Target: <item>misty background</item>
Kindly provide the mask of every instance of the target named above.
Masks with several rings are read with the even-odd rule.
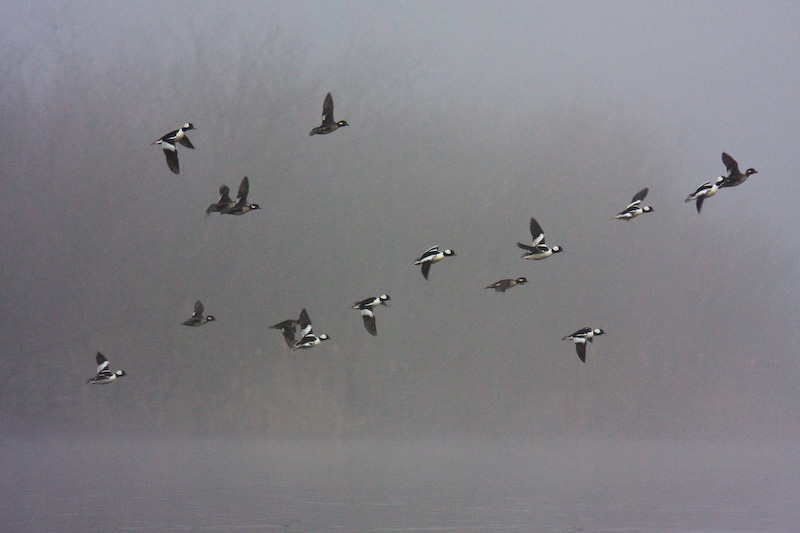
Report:
[[[800,435],[797,326],[799,288],[796,160],[800,85],[800,5],[788,2],[442,3],[288,2],[261,4],[95,2],[36,4],[11,2],[0,24],[0,177],[3,193],[0,284],[0,434],[351,436],[355,435],[607,435],[712,438]],[[707,200],[701,216],[683,199],[699,185],[723,173],[722,150],[759,174]],[[332,339],[312,350],[291,352],[270,325],[295,316],[305,306],[317,332]],[[245,174],[250,177],[250,200],[263,208],[241,217],[203,215],[223,182],[234,191]],[[153,140],[189,121],[198,129],[188,134],[197,150],[178,149],[182,174],[172,175]],[[550,243],[566,251],[543,261],[523,261],[515,241],[529,242],[528,219],[539,220]],[[393,307],[376,310],[378,337],[367,335],[353,301],[390,293]],[[106,387],[86,387],[98,349],[128,376]],[[333,92],[336,119],[351,125],[330,135],[309,137],[328,91]],[[434,265],[427,283],[411,262],[431,245],[453,248],[458,255]],[[585,365],[562,337],[586,325],[608,331],[589,346]],[[628,222],[611,219],[644,186],[655,212]],[[199,328],[180,327],[198,298],[218,321]],[[482,288],[499,279],[522,276],[532,282],[502,294]]]

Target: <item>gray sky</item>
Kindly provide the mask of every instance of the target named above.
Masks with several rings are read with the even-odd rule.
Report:
[[[0,22],[4,58],[0,72],[1,176],[4,192],[0,324],[3,351],[2,428],[116,432],[409,433],[413,432],[524,434],[608,432],[700,436],[798,433],[797,350],[794,339],[799,293],[794,153],[798,145],[799,5],[790,2],[474,3],[403,3],[139,4],[99,2],[37,6],[15,1]],[[708,200],[700,217],[683,199],[701,183],[723,173],[722,150],[760,173]],[[270,324],[296,316],[302,307],[332,340],[310,351],[290,353]],[[223,182],[235,190],[244,174],[250,176],[250,199],[263,207],[242,217],[202,216]],[[194,151],[179,148],[182,173],[174,177],[151,141],[189,120]],[[544,261],[522,261],[515,241],[527,241],[530,215],[565,252]],[[389,292],[395,305],[377,310],[378,337],[368,336],[351,304],[358,299]],[[328,136],[308,137],[328,90],[349,127]],[[98,349],[130,375],[108,388],[85,387]],[[606,329],[582,365],[562,336],[589,325]],[[426,283],[411,261],[435,243],[459,254],[436,265]],[[626,222],[611,219],[645,185],[655,213]],[[179,327],[198,298],[219,321],[199,329]],[[532,282],[502,295],[482,288],[498,279],[521,276]]]

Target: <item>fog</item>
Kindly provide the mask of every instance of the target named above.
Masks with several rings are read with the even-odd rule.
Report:
[[[15,1],[0,24],[4,53],[0,73],[0,182],[3,188],[0,329],[3,357],[1,434],[56,434],[119,436],[452,436],[797,437],[800,433],[797,345],[798,259],[796,154],[798,143],[798,5],[791,3],[436,3],[286,3],[221,5],[216,3],[31,5]],[[683,199],[700,184],[723,173],[722,151],[760,172],[739,187],[724,189],[706,202],[701,216]],[[302,307],[331,340],[311,350],[291,352],[270,325],[297,315]],[[244,175],[250,177],[250,200],[263,208],[240,217],[203,215],[223,182],[235,190]],[[181,175],[171,175],[154,140],[189,120],[195,151],[178,147]],[[527,242],[531,215],[565,252],[542,261],[523,261],[515,242]],[[105,387],[86,387],[98,349],[129,375]],[[378,337],[367,335],[353,301],[389,293],[393,306],[376,310]],[[330,135],[309,137],[328,91],[333,93],[336,117],[351,125]],[[608,331],[589,346],[585,365],[562,337],[586,325]],[[458,255],[435,264],[427,283],[411,262],[431,245],[453,248]],[[611,219],[644,186],[655,212],[628,222]],[[198,298],[218,321],[199,328],[180,327]],[[502,294],[482,289],[496,280],[522,276],[531,282]]]
[[[734,441],[630,440],[623,447],[618,440],[528,438],[493,441],[458,438],[285,440],[255,438],[88,439],[67,437],[59,439],[3,439],[2,457],[12,454],[17,460],[4,465],[4,483],[0,485],[0,523],[9,531],[205,530],[309,531],[643,531],[797,531],[800,519],[797,503],[798,449],[772,440]]]

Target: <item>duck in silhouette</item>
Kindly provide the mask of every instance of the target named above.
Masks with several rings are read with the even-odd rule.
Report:
[[[518,242],[517,246],[527,252],[521,258],[526,259],[541,260],[564,250],[560,246],[556,245],[551,248],[545,243],[545,235],[541,227],[534,217],[531,217],[529,227],[533,240],[532,245],[528,245]]]
[[[313,332],[313,327],[310,321],[309,316],[305,308],[302,308],[299,318],[299,324],[301,328],[300,334],[301,338],[295,342],[292,348],[294,350],[312,348],[329,339],[330,338],[327,334],[323,334],[317,337]]]
[[[726,179],[724,176],[719,176],[713,183],[709,181],[705,182],[685,199],[685,203],[696,200],[696,208],[698,213],[700,213],[704,201],[715,194]]]
[[[321,125],[312,129],[309,133],[310,136],[328,134],[333,132],[342,127],[348,126],[348,123],[344,119],[337,122],[334,119],[334,106],[331,93],[329,92],[326,96],[323,103],[322,117],[322,121]]]
[[[169,169],[175,174],[180,174],[176,143],[190,149],[194,149],[194,147],[186,135],[187,131],[195,129],[192,123],[186,123],[179,129],[166,134],[152,143],[150,145],[160,145],[166,157],[166,161]]]
[[[447,249],[440,251],[438,246],[433,246],[427,250],[418,258],[414,261],[413,265],[421,265],[422,276],[428,281],[428,277],[431,265],[442,260],[443,258],[456,255],[454,251],[450,249]]]
[[[362,317],[365,328],[371,335],[376,336],[377,332],[374,310],[375,307],[382,305],[388,306],[387,302],[392,299],[388,295],[384,294],[377,297],[371,297],[355,303],[350,309],[354,309],[359,310]]]
[[[602,335],[605,333],[602,329],[586,327],[579,330],[570,335],[562,337],[562,340],[570,340],[575,344],[577,353],[581,361],[585,363],[586,357],[586,342],[592,342],[594,337]]]
[[[743,173],[740,172],[737,161],[723,151],[722,156],[722,160],[726,167],[729,174],[725,179],[725,181],[719,186],[721,188],[738,186],[748,179],[752,174],[759,173],[753,168],[749,168]]]
[[[198,327],[206,324],[209,322],[215,321],[215,317],[211,315],[204,316],[204,307],[202,303],[198,300],[195,304],[193,313],[191,317],[185,321],[180,324],[183,325],[193,327]]]
[[[93,377],[87,380],[85,384],[94,384],[99,385],[111,383],[118,378],[126,375],[125,370],[118,370],[112,373],[109,369],[109,362],[103,354],[98,351],[96,355],[97,370],[97,374]]]
[[[645,213],[653,212],[655,210],[650,206],[642,205],[642,202],[647,194],[649,189],[648,188],[644,188],[635,194],[631,202],[625,209],[614,217],[617,219],[629,220]]]
[[[529,282],[525,277],[520,277],[515,279],[503,279],[496,282],[484,288],[493,289],[498,292],[504,292],[508,289],[517,285],[521,285]]]
[[[246,175],[242,180],[240,184],[237,197],[238,199],[235,205],[228,210],[221,213],[221,214],[242,215],[254,210],[260,209],[260,205],[253,203],[248,203],[247,198],[249,191],[249,180]]]

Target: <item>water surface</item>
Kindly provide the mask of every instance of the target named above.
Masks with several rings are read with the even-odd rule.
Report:
[[[680,441],[545,439],[280,440],[270,439],[83,439],[55,438],[4,439],[1,444],[3,471],[0,531],[162,531],[235,530],[313,532],[346,531],[795,531],[800,530],[800,447],[789,441]]]

